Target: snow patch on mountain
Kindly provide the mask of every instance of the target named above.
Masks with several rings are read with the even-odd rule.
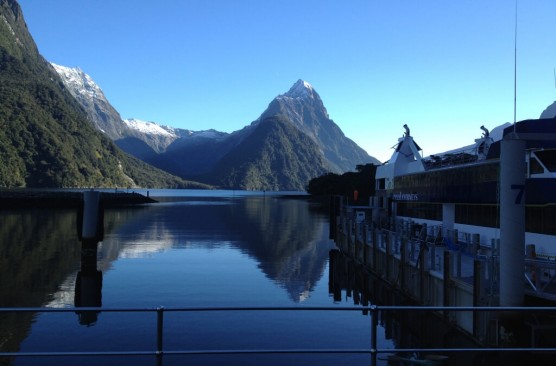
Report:
[[[151,121],[147,121],[131,118],[129,119],[124,119],[123,122],[128,128],[146,135],[155,135],[169,137],[174,139],[185,138],[202,138],[218,140],[223,139],[230,134],[212,129],[208,130],[196,131],[171,127],[166,125],[161,125]]]
[[[222,132],[212,129],[209,130],[199,131],[189,131],[191,136],[192,135],[193,135],[197,137],[203,137],[203,138],[219,140],[224,138],[224,137],[228,136],[228,133]]]
[[[172,130],[174,129],[168,129],[153,122],[148,121],[144,121],[136,119],[124,119],[123,122],[130,128],[145,134],[158,135],[173,137],[177,138],[178,137]]]
[[[293,98],[295,99],[314,98],[314,90],[312,86],[309,82],[299,79],[290,89],[287,93],[281,95],[277,98]]]
[[[71,68],[51,63],[51,64],[67,86],[76,92],[88,98],[93,99],[103,97],[103,93],[101,89],[88,74],[84,73],[80,68]]]

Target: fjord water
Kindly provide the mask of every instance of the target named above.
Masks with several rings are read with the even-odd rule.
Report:
[[[64,307],[101,305],[106,308],[202,307],[317,306],[352,307],[355,303],[346,293],[340,302],[329,294],[328,279],[329,252],[335,244],[329,239],[328,214],[306,199],[281,197],[268,193],[192,191],[151,191],[151,197],[159,196],[160,202],[139,207],[106,209],[104,222],[105,234],[96,251],[96,276],[85,276],[76,229],[76,211],[55,209],[0,211],[1,264],[0,269],[0,307]],[[164,348],[168,350],[323,348],[368,348],[370,343],[370,317],[362,312],[342,311],[235,312],[165,313]],[[2,351],[40,352],[83,351],[149,351],[156,348],[156,313],[74,313],[5,314],[0,316]],[[370,363],[366,355],[299,355],[230,355],[164,356],[163,364],[317,364],[322,365],[349,362],[354,365]],[[14,365],[73,364],[155,364],[155,356],[133,356],[125,359],[118,357],[76,357],[20,358],[11,361]],[[382,347],[389,346],[381,335]],[[75,285],[81,275],[80,286]]]

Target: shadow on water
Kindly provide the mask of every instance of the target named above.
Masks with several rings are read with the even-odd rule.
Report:
[[[74,272],[79,267],[80,249],[76,242],[76,216],[74,211],[66,210],[35,209],[37,210],[0,211],[0,307],[35,307],[52,301],[52,294],[56,292],[59,286],[69,274]],[[27,337],[35,317],[32,313],[10,313],[0,315],[0,349],[8,351],[18,349],[21,341]]]

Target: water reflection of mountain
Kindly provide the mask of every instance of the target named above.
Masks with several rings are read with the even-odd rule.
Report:
[[[143,256],[173,248],[233,246],[255,260],[263,273],[284,289],[293,301],[302,301],[307,297],[323,274],[332,242],[327,239],[326,217],[313,214],[305,200],[276,199],[272,197],[225,198],[199,198],[138,208],[107,210],[105,214],[105,238],[98,248],[98,269],[106,272],[117,258]],[[75,210],[36,210],[0,211],[0,307],[28,307],[73,305],[76,274],[80,271],[81,245],[77,238]],[[20,343],[27,335],[35,315],[30,313],[0,315],[0,349],[7,351],[17,351]]]
[[[334,244],[327,239],[327,224],[322,216],[315,215],[310,209],[308,201],[257,197],[228,199],[214,198],[198,198],[151,206],[143,210],[119,210],[105,215],[107,236],[99,249],[100,258],[99,269],[107,270],[111,262],[119,257],[136,257],[177,247],[184,248],[194,246],[211,247],[230,243],[257,261],[265,275],[287,290],[292,300],[299,301],[307,297],[315,284],[321,277],[328,257],[328,251]]]
[[[314,214],[310,209],[309,204],[306,200],[274,199],[260,197],[246,200],[235,209],[242,210],[240,214],[231,214],[227,221],[235,227],[240,228],[243,239],[240,243],[241,249],[259,261],[259,268],[270,278],[286,289],[293,301],[302,301],[312,290],[317,281],[321,278],[328,256],[328,252],[334,244],[328,240],[328,227],[324,217]]]
[[[73,273],[79,268],[80,248],[76,232],[76,213],[71,210],[58,210],[38,209],[36,210],[0,211],[0,307],[36,307],[52,301],[53,297],[59,286],[69,274]],[[17,350],[21,341],[25,338],[35,315],[31,313],[11,313],[0,316],[0,345],[3,350]]]
[[[261,270],[271,279],[286,289],[294,301],[302,299],[322,275],[331,243],[326,237],[326,223],[322,216],[313,214],[305,200],[278,199],[271,197],[251,197],[231,199],[211,198],[195,198],[176,203],[166,203],[140,208],[106,210],[105,216],[105,238],[99,246],[99,270],[109,270],[111,263],[119,258],[143,256],[175,247],[201,246],[206,247],[231,244],[257,261]],[[66,304],[73,295],[67,291],[73,287],[76,274],[80,267],[80,246],[76,232],[76,213],[72,210],[42,210],[0,211],[0,307],[21,306],[40,306],[44,304],[60,302]]]
[[[48,300],[48,293],[53,293],[67,274],[75,270],[79,265],[80,248],[77,239],[75,219],[75,212],[71,211],[39,210],[24,210],[16,212],[0,212],[0,266],[1,270],[0,283],[0,307],[21,306],[38,306]]]

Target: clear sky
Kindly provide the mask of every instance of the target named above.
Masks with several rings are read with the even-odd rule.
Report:
[[[215,129],[227,132],[238,130],[258,118],[275,96],[286,92],[299,78],[310,82],[322,98],[330,116],[349,138],[381,161],[388,160],[406,122],[411,129],[411,133],[427,155],[467,145],[481,135],[480,125],[490,128],[513,120],[515,0],[235,0],[19,0],[30,31],[44,57],[57,64],[80,68],[94,79],[123,118],[136,118],[193,130]],[[520,0],[518,4],[517,71],[517,119],[538,118],[543,110],[556,99],[554,72],[556,65],[556,0]]]

